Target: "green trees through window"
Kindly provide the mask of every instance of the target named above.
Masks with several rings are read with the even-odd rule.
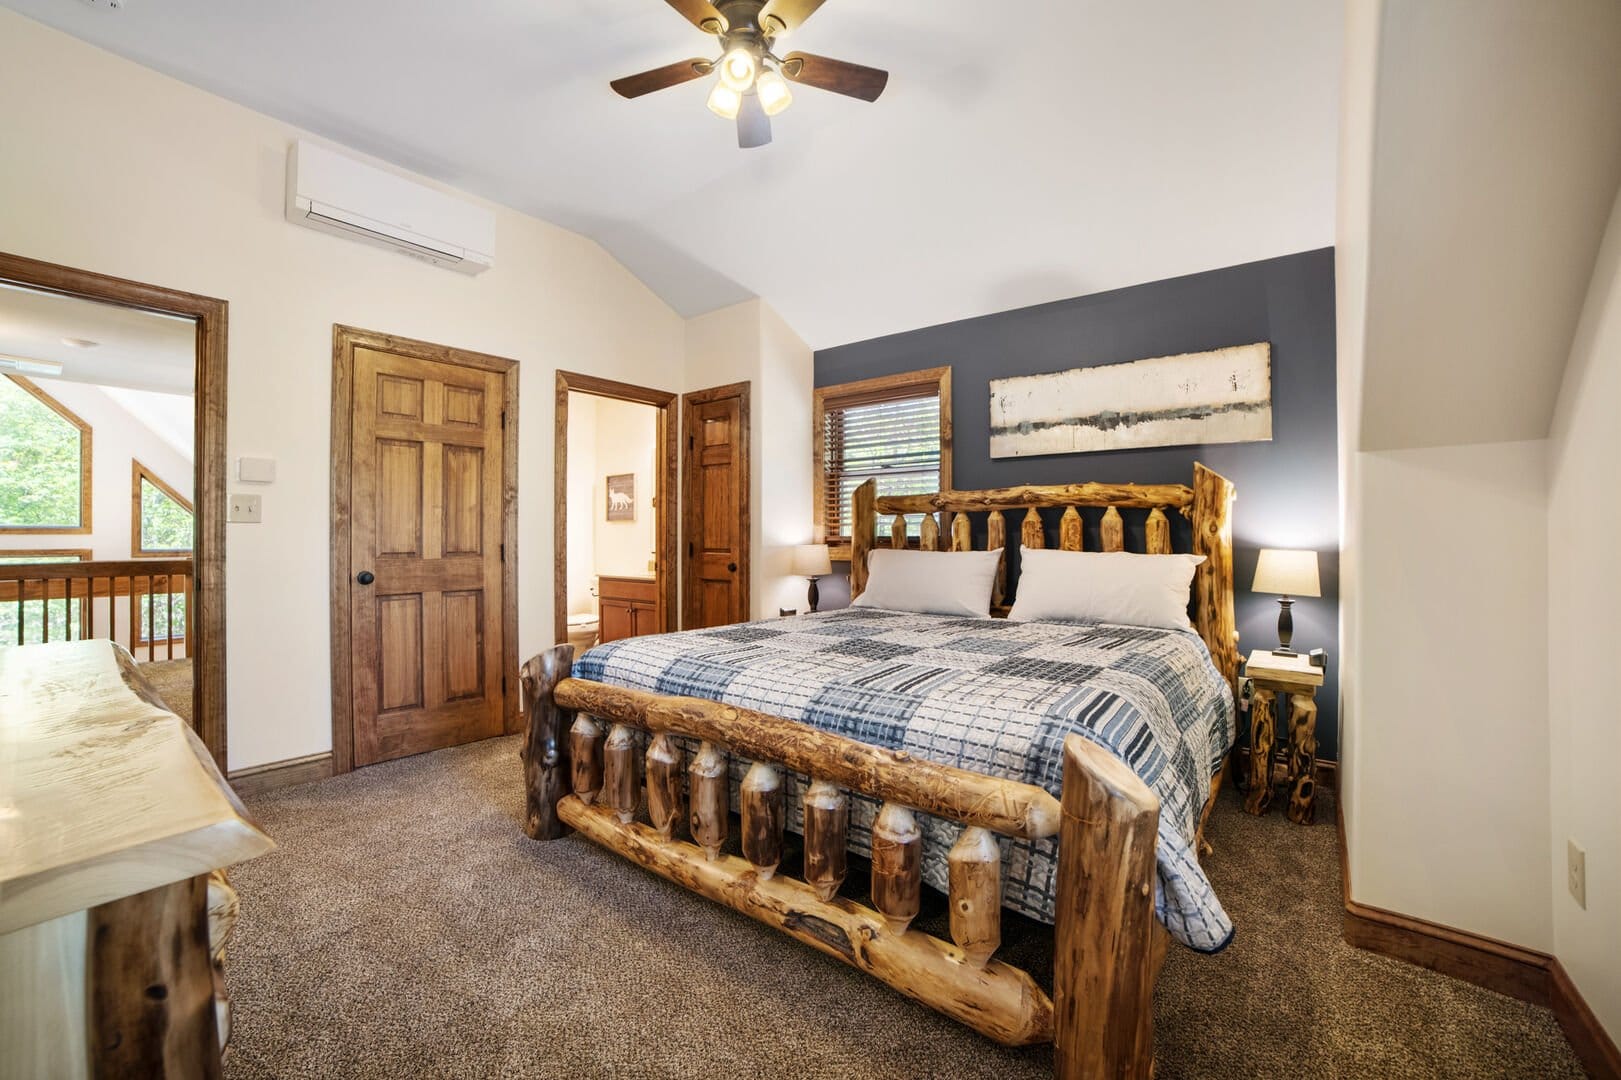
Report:
[[[192,504],[136,460],[133,464],[133,479],[136,516],[132,531],[132,554],[138,556],[188,553],[193,549],[194,517]]]
[[[89,528],[88,489],[84,475],[90,452],[90,431],[86,424],[27,380],[10,375],[0,379],[0,530],[86,532]]]

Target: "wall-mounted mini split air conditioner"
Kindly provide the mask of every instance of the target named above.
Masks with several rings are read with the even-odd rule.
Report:
[[[290,149],[287,168],[286,219],[295,224],[388,247],[421,260],[469,274],[479,274],[493,265],[495,220],[493,211],[302,139]]]

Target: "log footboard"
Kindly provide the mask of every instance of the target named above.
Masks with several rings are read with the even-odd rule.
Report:
[[[527,789],[526,834],[537,840],[555,839],[570,829],[673,882],[782,931],[1005,1045],[1053,1042],[1058,1077],[1147,1078],[1152,1072],[1152,992],[1168,938],[1153,918],[1153,896],[1158,799],[1129,768],[1108,752],[1073,734],[1065,743],[1063,801],[1041,788],[951,767],[863,744],[780,718],[701,699],[670,697],[571,678],[572,649],[564,644],[533,658],[522,669],[530,722],[524,754]],[[1000,943],[1000,856],[996,835],[1035,839],[1059,835],[1059,883],[1052,996],[1027,973],[993,958]],[[922,839],[914,818],[918,811],[965,825],[949,856],[950,942],[911,927],[921,888]],[[883,803],[873,831],[872,908],[841,898],[849,815],[847,789]],[[805,799],[805,882],[780,873],[786,769],[811,778]],[[722,853],[728,830],[727,755],[753,762],[740,794],[742,857]],[[632,729],[651,733],[644,769],[636,769],[630,755]],[[672,735],[700,741],[699,753],[686,762]]]

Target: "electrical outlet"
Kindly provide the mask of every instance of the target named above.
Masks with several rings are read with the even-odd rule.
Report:
[[[1585,910],[1586,906],[1586,884],[1585,851],[1573,840],[1567,840],[1567,883],[1569,891],[1579,906]]]
[[[229,500],[228,521],[240,523],[260,523],[262,518],[261,496],[256,494],[232,494]]]

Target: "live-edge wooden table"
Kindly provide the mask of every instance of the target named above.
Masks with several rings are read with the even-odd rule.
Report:
[[[1277,695],[1284,694],[1290,703],[1288,767],[1284,784],[1288,794],[1287,817],[1297,824],[1312,824],[1315,812],[1316,716],[1315,692],[1324,682],[1323,670],[1312,666],[1305,655],[1279,656],[1266,649],[1257,649],[1247,658],[1245,674],[1255,685],[1250,712],[1250,744],[1247,773],[1248,787],[1243,805],[1248,813],[1265,814],[1273,799],[1272,758],[1276,737]]]
[[[194,732],[158,700],[123,649],[104,639],[10,648],[0,652],[0,1001],[0,1079],[100,1077],[218,1078],[225,1014],[211,944],[211,920],[234,920],[234,894],[220,881],[222,912],[210,909],[211,873],[270,850],[274,843],[254,826]]]

